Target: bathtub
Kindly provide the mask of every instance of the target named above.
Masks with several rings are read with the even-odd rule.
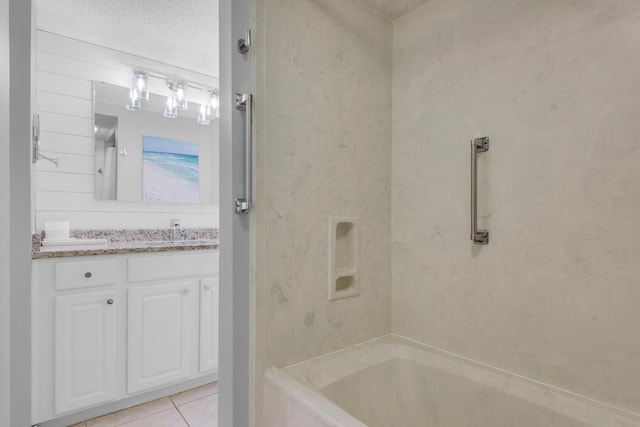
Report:
[[[270,368],[265,374],[263,419],[265,427],[558,427],[640,427],[640,416],[563,390],[481,364],[392,335],[384,337],[282,369]]]

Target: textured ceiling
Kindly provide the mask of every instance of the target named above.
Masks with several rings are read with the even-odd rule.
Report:
[[[218,0],[35,0],[36,24],[37,28],[46,31],[144,57],[217,77],[219,72]]]
[[[390,19],[395,19],[401,16],[422,4],[428,0],[357,0],[374,9],[384,16]]]

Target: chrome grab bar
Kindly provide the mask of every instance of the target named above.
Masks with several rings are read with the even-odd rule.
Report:
[[[487,245],[489,242],[489,231],[484,229],[477,229],[477,153],[489,151],[489,138],[486,137],[471,139],[471,233],[470,237],[474,244]]]
[[[236,95],[235,104],[236,108],[246,112],[245,119],[245,199],[237,198],[235,201],[235,207],[236,213],[247,213],[253,208],[252,195],[252,94],[241,94],[237,93]]]

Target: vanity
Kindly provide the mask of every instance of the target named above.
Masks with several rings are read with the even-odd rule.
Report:
[[[143,52],[135,54],[106,45],[84,42],[85,38],[37,29],[36,36],[34,137],[33,142],[34,179],[32,277],[32,423],[45,427],[65,426],[218,380],[218,224],[219,123],[212,109],[218,78],[175,64],[153,60]],[[77,243],[100,239],[109,243],[101,246],[44,246],[41,232],[48,222],[67,222]],[[132,104],[127,96],[135,92],[131,81],[142,75],[148,80],[148,100]],[[170,114],[164,109],[167,98],[176,101],[180,89],[189,98],[183,109]],[[203,106],[210,115],[198,115]],[[180,232],[173,233],[176,222]]]
[[[87,409],[115,402],[172,386],[171,392],[187,388],[217,380],[218,360],[218,250],[216,229],[215,237],[180,240],[125,240],[98,247],[39,247],[39,236],[34,236],[32,297],[33,301],[33,357],[34,423],[40,423]]]

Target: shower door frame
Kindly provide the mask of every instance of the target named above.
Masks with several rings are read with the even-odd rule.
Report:
[[[5,392],[9,393],[7,406],[9,411],[0,414],[0,424],[15,426],[29,426],[31,419],[31,305],[31,187],[32,183],[30,142],[31,124],[31,74],[32,30],[31,1],[11,0],[2,3],[2,13],[9,17],[8,40],[6,30],[2,35],[3,50],[8,46],[9,55],[5,64],[9,69],[9,98],[1,101],[8,101],[9,123],[8,130],[4,130],[2,137],[9,139],[0,141],[3,148],[0,153],[9,165],[9,182],[0,188],[3,192],[8,189],[9,206],[3,213],[3,245],[7,245],[8,259],[4,259],[2,279],[8,279],[8,283],[0,283],[9,298],[0,305],[0,309],[6,313],[1,324],[8,319],[9,342],[0,343],[4,347],[1,354],[0,379],[3,388],[0,394],[6,400]],[[4,330],[2,336],[6,339]]]
[[[235,200],[249,195],[244,193],[246,189],[245,150],[245,112],[234,107],[235,94],[252,94],[252,47],[244,54],[235,49],[237,40],[245,37],[246,30],[251,29],[252,20],[253,0],[220,0],[219,6],[220,28],[220,85],[221,107],[220,140],[220,315],[219,346],[219,427],[250,427],[250,363],[252,350],[250,346],[251,250],[250,232],[253,220],[253,213],[236,213]]]

